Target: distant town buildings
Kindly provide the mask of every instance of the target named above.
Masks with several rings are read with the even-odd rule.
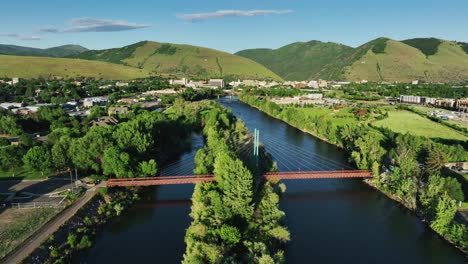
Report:
[[[210,79],[208,83],[209,86],[221,88],[225,88],[225,81],[222,79]]]
[[[127,106],[116,106],[114,107],[109,107],[108,112],[108,114],[109,116],[123,114],[123,115],[127,115],[129,111],[130,108]]]
[[[125,87],[129,85],[129,83],[125,82],[116,82],[115,85],[117,87]]]
[[[183,78],[179,80],[175,80],[171,79],[169,82],[170,85],[181,85],[186,86],[189,82],[189,80],[185,78]]]
[[[468,98],[463,98],[458,100],[457,101],[456,106],[457,110],[461,112],[468,113]]]
[[[85,108],[89,108],[95,105],[104,104],[108,103],[109,101],[108,97],[88,97],[83,100],[83,105]]]
[[[118,124],[119,123],[118,120],[113,117],[109,116],[103,116],[105,117],[101,117],[95,120],[90,121],[88,124],[90,127],[94,127],[98,126],[102,127],[109,126],[113,126]]]

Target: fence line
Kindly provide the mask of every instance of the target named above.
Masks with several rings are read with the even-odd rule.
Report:
[[[65,200],[63,199],[59,202],[36,202],[16,203],[11,203],[10,205],[12,208],[25,209],[46,208],[59,208],[65,206],[61,203]]]

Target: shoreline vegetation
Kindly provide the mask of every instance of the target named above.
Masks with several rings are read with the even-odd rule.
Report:
[[[83,174],[91,174],[90,178],[104,180],[108,177],[126,178],[131,177],[156,175],[159,164],[163,164],[186,148],[186,142],[179,139],[185,138],[193,132],[201,129],[202,120],[200,113],[210,108],[212,103],[208,101],[202,101],[194,103],[188,103],[179,98],[174,101],[173,107],[164,113],[151,112],[138,109],[133,113],[133,117],[113,127],[98,127],[90,129],[80,137],[72,138],[72,143],[64,147],[61,152],[69,164],[75,164]],[[122,211],[138,199],[141,188],[114,188],[113,189],[101,188],[98,195],[80,209],[76,214],[54,233],[53,237],[44,242],[27,260],[44,263],[63,263],[71,260],[77,252],[84,250],[92,246],[93,241],[103,224],[120,215]],[[88,146],[80,148],[80,155],[73,155],[72,144],[82,144]],[[67,143],[70,138],[66,137]]]
[[[369,123],[360,121],[346,124],[337,124],[321,115],[316,120],[308,120],[304,113],[296,111],[295,107],[287,106],[281,107],[266,99],[249,94],[248,90],[238,97],[241,101],[267,114],[319,139],[343,149],[347,152],[352,162],[360,169],[371,169],[376,176],[367,184],[378,190],[391,199],[401,204],[417,215],[419,219],[431,229],[468,256],[468,230],[465,225],[458,223],[454,220],[458,201],[464,201],[464,196],[460,184],[456,179],[440,174],[445,161],[466,160],[466,146],[459,145],[449,146],[426,139],[408,134],[398,134],[386,129],[375,128]],[[325,123],[325,128],[320,128],[320,123]],[[308,124],[315,129],[307,128]],[[328,139],[326,135],[334,140]]]
[[[279,209],[279,202],[280,196],[285,190],[285,185],[277,182],[263,181],[260,175],[266,171],[274,169],[274,165],[270,156],[262,150],[258,166],[249,162],[246,157],[240,157],[240,148],[249,143],[250,134],[242,121],[218,104],[213,104],[212,109],[204,113],[203,118],[204,122],[203,132],[206,143],[205,147],[198,151],[195,158],[196,163],[195,174],[214,173],[217,182],[196,184],[192,199],[192,210],[190,214],[193,220],[187,231],[185,239],[187,247],[183,259],[183,263],[284,263],[284,246],[290,239],[290,234],[286,227],[281,223],[285,213]]]

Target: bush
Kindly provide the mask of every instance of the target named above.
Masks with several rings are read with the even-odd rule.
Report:
[[[80,241],[79,245],[79,249],[80,248],[82,249],[89,248],[92,246],[92,242],[91,241],[87,235],[84,235]]]
[[[67,243],[71,248],[75,248],[77,244],[77,238],[76,234],[72,233],[70,233],[67,238]]]

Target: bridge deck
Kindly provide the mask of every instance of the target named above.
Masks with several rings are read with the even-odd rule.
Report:
[[[216,181],[213,175],[190,175],[188,176],[167,176],[155,177],[137,178],[115,179],[109,179],[107,183],[107,187],[142,186],[168,185],[187,184],[191,184]],[[343,170],[339,171],[314,171],[292,172],[281,172],[267,173],[264,175],[265,179],[270,180],[276,179],[279,180],[315,179],[352,178],[368,178],[372,177],[372,173],[367,170]]]

